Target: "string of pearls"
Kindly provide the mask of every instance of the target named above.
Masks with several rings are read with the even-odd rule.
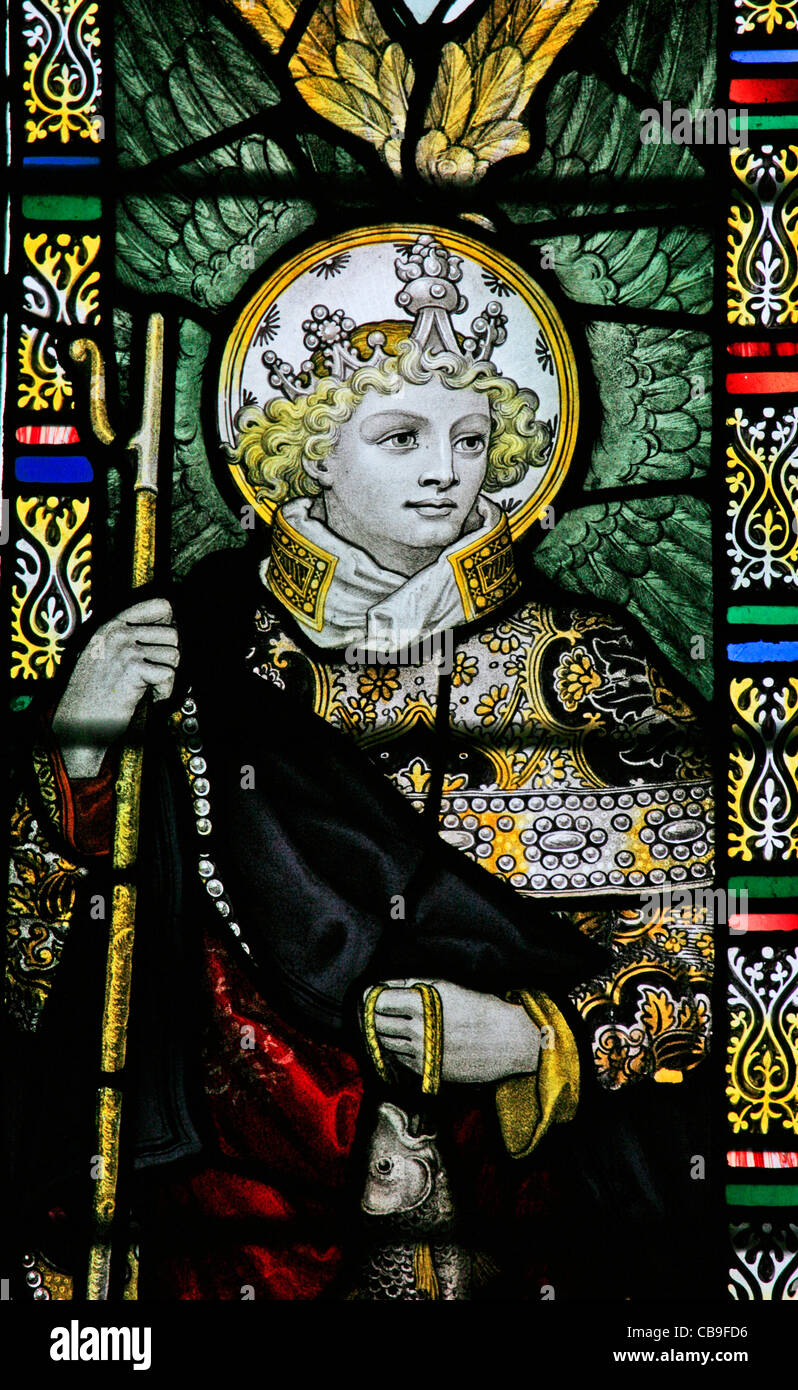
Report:
[[[186,769],[193,799],[196,832],[200,842],[197,870],[205,891],[244,953],[251,958],[253,954],[248,943],[242,937],[240,925],[236,922],[232,904],[210,855],[210,838],[213,828],[211,818],[210,783],[207,774],[207,765],[200,736],[197,704],[190,691],[181,707],[178,718],[181,737],[181,759]]]

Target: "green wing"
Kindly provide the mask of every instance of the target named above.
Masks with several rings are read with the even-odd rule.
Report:
[[[637,324],[594,322],[588,326],[587,337],[601,408],[600,422],[585,483],[587,490],[657,483],[666,484],[705,477],[709,468],[711,417],[711,341],[707,335],[690,330],[645,326]]]
[[[641,141],[641,113],[667,100],[691,113],[714,106],[716,6],[709,0],[674,5],[671,0],[637,0],[622,7],[608,28],[581,36],[576,67],[556,80],[546,100],[544,144],[538,160],[512,176],[502,203],[515,223],[526,224],[534,255],[553,272],[576,318],[584,321],[599,413],[585,422],[591,450],[585,477],[586,492],[626,488],[627,499],[581,506],[564,515],[535,552],[535,564],[564,587],[586,597],[596,595],[623,605],[635,614],[681,672],[707,694],[711,686],[711,551],[709,506],[696,495],[673,496],[673,484],[697,485],[708,475],[711,419],[711,342],[701,318],[711,310],[713,289],[712,196],[700,147]],[[670,495],[635,499],[634,488],[659,484]],[[659,219],[659,210],[685,207],[684,225]],[[590,317],[591,305],[618,315],[618,322]],[[646,321],[651,312],[674,315],[674,326]],[[628,227],[611,224],[613,213],[631,213]],[[704,201],[706,215],[696,221],[692,209]],[[607,227],[595,226],[596,214],[607,220]],[[590,215],[594,226],[579,226]]]
[[[314,210],[295,193],[295,166],[274,137],[279,93],[262,68],[230,30],[194,0],[164,7],[149,0],[126,0],[119,6],[116,86],[117,102],[118,159],[131,187],[119,199],[117,215],[117,274],[121,285],[138,291],[176,295],[200,309],[213,311],[227,305],[259,264],[313,220]],[[198,142],[206,142],[205,150],[169,169],[157,163],[170,155],[175,162]],[[262,130],[225,141],[225,131],[259,120]],[[267,188],[272,196],[255,196],[250,189]]]
[[[226,25],[195,0],[166,5],[146,0],[124,0],[117,8],[116,128],[123,192],[117,204],[116,273],[126,310],[115,316],[119,382],[127,381],[132,319],[143,320],[156,298],[166,294],[177,310],[178,353],[176,363],[172,546],[172,569],[179,577],[207,552],[243,541],[243,533],[216,489],[200,424],[201,386],[213,322],[263,262],[315,220],[315,208],[296,193],[296,167],[276,137],[278,93],[263,67]],[[225,139],[225,133],[246,126],[238,137]]]
[[[276,87],[267,78],[262,67],[218,19],[196,0],[165,4],[158,0],[120,0],[116,7],[116,145],[120,167],[131,170],[222,131],[254,115],[274,108],[279,100]]]
[[[513,179],[513,189],[529,196],[531,183],[588,179],[591,194],[569,206],[570,215],[628,207],[652,180],[700,181],[705,175],[700,152],[685,144],[644,142],[641,138],[641,114],[670,100],[673,110],[680,107],[692,112],[714,105],[716,6],[709,0],[674,5],[671,0],[635,0],[625,6],[599,39],[594,28],[576,39],[575,66],[557,79],[548,96],[542,122],[545,129],[542,151],[531,169]],[[527,210],[527,217],[550,217],[553,211],[549,195]]]

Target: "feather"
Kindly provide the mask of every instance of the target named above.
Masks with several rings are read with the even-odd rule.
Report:
[[[378,73],[378,82],[382,103],[390,115],[394,135],[403,136],[405,129],[409,95],[412,89],[414,74],[410,64],[399,44],[393,43],[386,48],[381,60]]]
[[[158,156],[158,150],[152,137],[142,120],[140,106],[133,107],[123,91],[119,90],[117,94],[116,120],[125,130],[125,148],[118,151],[119,164],[122,168],[144,164]]]
[[[185,131],[177,119],[173,103],[167,95],[156,91],[151,93],[143,107],[143,119],[160,154],[169,153],[188,142]]]
[[[343,38],[357,42],[367,47],[381,49],[388,43],[388,37],[381,24],[370,0],[335,0],[334,11],[336,28]]]
[[[226,251],[230,245],[231,237],[237,240],[246,236],[252,225],[251,208],[239,198],[230,196],[219,196],[218,201],[218,213],[221,223],[228,234],[225,238],[223,246]],[[264,169],[261,156],[260,169]]]
[[[522,63],[521,54],[517,48],[505,46],[488,53],[478,72],[476,92],[469,123],[471,127],[475,128],[504,117],[516,98],[521,79]]]
[[[440,182],[441,170],[451,165],[453,181],[475,182],[489,166],[502,158],[529,150],[529,135],[517,122],[535,87],[560,51],[598,4],[596,0],[508,0],[492,0],[464,46],[446,43],[425,118],[425,132],[442,130],[450,146],[462,146],[472,151],[477,158],[471,174],[464,173],[463,159],[447,159],[441,150],[431,162],[426,145],[416,160],[428,177]]]
[[[202,98],[191,77],[183,67],[174,67],[168,76],[168,90],[175,107],[180,114],[184,128],[192,140],[203,139],[216,130],[215,112]]]
[[[213,124],[218,126],[218,113],[227,111],[228,122],[244,119],[255,110],[274,105],[280,100],[278,91],[259,66],[237,51],[226,53],[217,45],[204,41],[187,45],[186,61],[197,89],[213,115]]]
[[[117,219],[122,249],[119,253],[118,269],[123,283],[137,283],[138,277],[142,277],[147,282],[159,275],[162,266],[163,248],[143,233],[140,227],[129,214],[123,204],[118,210]],[[134,275],[128,274],[132,268]]]
[[[378,63],[378,57],[376,53],[355,42],[348,40],[337,45],[335,52],[335,66],[341,78],[375,98],[378,102],[382,102],[382,94],[376,78]]]
[[[567,513],[535,551],[535,565],[572,592],[604,598],[624,606],[638,618],[681,672],[709,695],[712,673],[710,661],[695,663],[689,655],[693,633],[710,633],[709,608],[711,592],[711,549],[708,505],[692,497],[636,499],[632,496],[623,502],[595,504]],[[639,543],[645,534],[647,544]]]
[[[469,130],[463,137],[462,142],[475,152],[478,159],[494,163],[505,157],[525,152],[529,147],[530,139],[528,130],[519,121],[503,120],[492,122],[473,131]]]
[[[390,117],[381,104],[349,84],[322,78],[308,78],[297,82],[297,88],[303,98],[313,110],[340,127],[362,137],[379,149],[391,135]]]
[[[488,51],[507,45],[518,47],[522,58],[527,60],[544,50],[547,55],[546,67],[598,4],[598,0],[548,0],[545,4],[538,0],[494,0],[485,11],[467,45],[469,58],[475,67],[482,62]]]
[[[555,59],[567,45],[584,22],[596,8],[599,0],[562,0],[561,4],[547,7],[545,19],[541,12],[517,39],[518,45],[526,59],[523,76],[516,104],[509,114],[515,117],[521,114],[531,95]]]
[[[587,337],[601,404],[601,425],[586,480],[586,489],[655,482],[665,485],[683,478],[703,477],[709,471],[709,445],[711,358],[710,338],[694,331],[596,322],[588,326]],[[704,378],[705,394],[696,397],[692,394],[696,373]]]
[[[231,244],[231,235],[222,218],[220,210],[221,198],[197,198],[194,205],[193,219],[206,246],[206,256],[216,251],[227,251]]]
[[[547,150],[540,168],[556,179],[578,170],[591,174],[599,172],[641,181],[657,178],[701,178],[704,171],[690,147],[659,143],[642,143],[634,138],[638,127],[629,102],[594,77],[567,73],[555,83],[547,102]],[[641,88],[652,92],[652,98],[666,94],[677,104],[692,108],[710,104],[715,62],[712,35],[715,8],[711,0],[692,0],[691,6],[670,7],[662,0],[640,0],[622,11],[599,42],[610,51],[619,68]],[[620,134],[615,144],[609,135],[603,143],[596,135],[609,129],[611,121]],[[583,212],[598,204],[581,206]],[[677,36],[687,34],[686,43]],[[578,111],[583,119],[573,119]]]
[[[251,0],[226,0],[227,4],[238,12],[274,53],[278,52],[287,31],[296,15],[297,5],[288,0],[262,0],[254,5]]]
[[[471,70],[463,49],[455,43],[447,43],[442,50],[441,60],[426,116],[425,128],[441,130],[446,136],[450,144],[458,143],[466,125],[471,105],[473,87]]]
[[[311,75],[334,78],[338,75],[333,58],[338,35],[324,7],[320,7],[301,39],[294,54],[289,63],[289,70],[294,80]]]

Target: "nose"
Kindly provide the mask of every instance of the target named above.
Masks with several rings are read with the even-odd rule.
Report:
[[[459,483],[459,478],[455,465],[455,454],[447,432],[435,432],[422,447],[420,463],[419,485],[426,487],[434,486],[439,490],[445,490]]]

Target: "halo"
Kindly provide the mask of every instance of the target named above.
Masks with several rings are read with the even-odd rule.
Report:
[[[565,480],[575,450],[579,413],[579,396],[575,354],[558,312],[542,288],[512,260],[463,234],[429,224],[387,224],[357,229],[311,245],[275,270],[255,291],[237,317],[222,356],[217,399],[217,424],[221,443],[232,447],[236,440],[235,417],[243,406],[254,402],[263,406],[275,396],[262,361],[264,349],[271,349],[280,358],[298,363],[308,356],[302,342],[302,325],[313,305],[323,301],[335,310],[341,306],[358,325],[397,321],[395,261],[404,246],[413,244],[421,233],[431,233],[463,260],[462,288],[469,302],[463,328],[487,301],[499,299],[507,318],[507,339],[492,355],[498,371],[539,396],[538,418],[552,425],[553,442],[545,465],[529,471],[521,482],[489,495],[506,511],[513,539],[517,539],[547,510]],[[228,463],[231,476],[247,502],[269,524],[279,503],[251,484],[240,464]]]

